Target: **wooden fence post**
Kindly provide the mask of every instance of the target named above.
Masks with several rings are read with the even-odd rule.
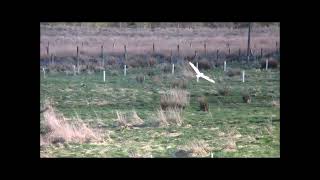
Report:
[[[178,57],[179,55],[179,45],[178,43],[177,47]]]
[[[79,47],[77,45],[77,63],[78,73],[79,71]]]
[[[127,58],[127,52],[126,45],[124,45],[124,55],[125,61]]]
[[[216,57],[218,61],[219,58],[219,49],[217,49]]]
[[[103,68],[105,65],[104,55],[103,50],[103,45],[101,45],[101,50],[102,64]]]
[[[52,53],[51,56],[51,64],[54,65],[54,57]]]
[[[48,40],[47,50],[47,54],[49,57],[49,42]]]
[[[153,54],[155,51],[155,47],[153,42]]]
[[[251,23],[249,23],[248,36],[248,40],[247,53],[247,59],[249,62],[250,56],[250,37],[251,27]]]

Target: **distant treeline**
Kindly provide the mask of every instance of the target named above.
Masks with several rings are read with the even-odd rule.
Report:
[[[129,28],[165,28],[169,27],[182,28],[194,28],[205,27],[214,28],[218,27],[237,28],[247,28],[248,26],[248,22],[99,22],[95,23],[91,22],[86,23],[80,22],[68,22],[66,23],[41,23],[41,25],[50,25],[48,26],[55,24],[77,26],[85,26],[104,27],[108,27]],[[251,24],[254,26],[263,27],[275,26],[279,26],[281,24],[278,22],[256,22]]]

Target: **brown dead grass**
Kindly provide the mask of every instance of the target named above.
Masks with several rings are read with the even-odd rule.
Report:
[[[172,81],[171,87],[173,88],[186,89],[187,87],[187,83],[189,82],[185,79],[176,79]]]
[[[189,96],[189,92],[185,90],[179,89],[171,89],[166,93],[160,96],[160,104],[162,109],[166,110],[168,108],[177,108],[184,109],[189,103],[190,98]]]
[[[160,77],[160,76],[157,75],[152,77],[152,81],[157,84],[160,84],[162,81]]]
[[[209,156],[212,149],[208,144],[206,141],[202,140],[192,140],[184,146],[183,146],[179,149],[183,149],[183,151],[188,152],[188,157],[207,157]]]
[[[182,76],[188,80],[190,80],[194,78],[195,78],[195,73],[193,69],[192,70],[191,66],[185,63],[179,68],[181,68],[181,72]]]
[[[176,108],[168,108],[170,109],[163,110],[161,109],[157,111],[157,121],[159,122],[159,126],[165,126],[174,125],[181,126],[183,122],[183,117],[182,119],[181,113],[182,113],[180,109]]]
[[[118,126],[121,128],[132,128],[132,127],[141,125],[145,122],[137,115],[136,111],[133,110],[132,112],[126,112],[128,113],[120,112],[116,111],[117,117],[116,121]]]
[[[92,141],[98,141],[102,140],[102,134],[97,131],[94,130],[89,127],[84,123],[78,120],[73,123],[72,124],[66,121],[63,115],[56,112],[56,111],[48,101],[45,104],[48,109],[43,113],[44,119],[44,124],[49,130],[44,136],[40,138],[40,143],[44,144],[62,142],[75,142],[82,143]]]
[[[273,100],[272,102],[271,100],[271,105],[275,107],[280,108],[280,101],[278,100]]]
[[[202,111],[208,112],[209,108],[208,100],[207,97],[203,96],[199,97],[197,99],[199,103],[200,109]]]

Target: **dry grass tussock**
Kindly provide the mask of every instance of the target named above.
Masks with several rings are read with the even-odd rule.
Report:
[[[237,147],[236,142],[241,136],[242,138],[242,136],[239,131],[234,128],[230,129],[225,135],[225,142],[224,151],[229,152],[233,152],[237,151]]]
[[[230,69],[229,72],[228,70],[226,74],[230,77],[237,76],[241,75],[241,70],[238,68],[234,68],[236,69]]]
[[[184,155],[180,157],[207,157],[209,156],[212,149],[204,140],[195,140],[191,141],[187,144],[186,145],[181,147],[182,150],[177,151],[175,155],[177,156],[175,157],[179,157],[179,153],[180,155]],[[184,154],[181,153],[184,152]]]
[[[158,75],[152,77],[152,81],[157,84],[163,83],[162,82],[161,77]]]
[[[200,109],[202,111],[208,112],[209,108],[208,100],[207,97],[203,96],[199,97],[197,99],[199,103]]]
[[[182,113],[181,109],[175,108],[169,108],[165,110],[163,110],[161,109],[157,111],[157,121],[159,124],[159,126],[165,126],[174,125],[181,126],[183,122],[183,119],[181,113]]]
[[[142,74],[140,74],[136,76],[136,81],[139,83],[143,83],[145,79],[145,76]]]
[[[195,74],[196,74],[189,64],[185,63],[183,64],[182,64],[180,68],[181,68],[181,72],[182,76],[188,80],[190,80],[196,77]]]
[[[160,100],[161,109],[167,110],[165,109],[170,108],[180,108],[184,109],[189,103],[190,98],[189,96],[189,92],[185,90],[177,89],[171,89],[165,94],[161,95]]]
[[[40,137],[40,143],[43,144],[53,143],[54,144],[60,142],[76,142],[81,143],[93,141],[101,141],[103,138],[102,133],[99,132],[94,130],[89,127],[84,123],[80,121],[77,121],[71,124],[65,120],[64,116],[56,112],[55,110],[47,100],[46,104],[47,109],[48,108],[43,114],[44,118],[44,124],[48,130],[49,131],[44,134],[44,136]]]
[[[275,107],[280,108],[280,101],[278,100],[273,100],[272,102],[271,100],[271,105]]]
[[[121,127],[122,128],[129,128],[134,126],[138,126],[144,124],[144,121],[137,115],[136,111],[133,110],[132,112],[122,113],[124,112],[116,112],[117,116],[116,123],[117,121],[117,126]]]
[[[187,87],[188,81],[185,79],[176,79],[172,81],[171,87],[173,88],[186,89]]]

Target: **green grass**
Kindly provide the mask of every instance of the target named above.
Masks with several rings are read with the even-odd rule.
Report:
[[[107,70],[105,84],[102,80],[102,72],[90,75],[84,74],[75,76],[62,74],[46,74],[46,79],[41,75],[41,105],[46,98],[51,98],[54,103],[54,107],[66,117],[71,118],[77,116],[94,128],[103,123],[105,132],[109,132],[112,140],[101,143],[92,143],[82,144],[70,143],[62,145],[51,145],[41,149],[41,157],[129,157],[134,155],[148,157],[173,157],[173,153],[177,151],[180,147],[187,144],[193,140],[204,140],[212,149],[213,157],[280,157],[280,121],[270,121],[272,115],[273,120],[280,120],[280,108],[271,105],[271,100],[280,100],[280,75],[279,70],[271,70],[258,72],[254,69],[246,69],[246,83],[241,83],[241,76],[227,77],[221,69],[215,69],[203,72],[209,76],[214,78],[217,84],[211,84],[201,78],[198,84],[195,78],[188,82],[187,89],[191,96],[190,103],[182,113],[184,121],[183,126],[159,127],[150,126],[160,106],[160,92],[168,90],[174,77],[179,77],[179,71],[176,75],[164,74],[154,68],[155,74],[161,76],[162,82],[158,84],[152,81],[152,78],[146,75],[146,80],[142,85],[135,80],[135,76],[146,71],[142,69],[129,69],[125,78],[121,69],[117,75],[113,75]],[[136,110],[137,114],[145,121],[146,126],[135,129],[128,129],[120,130],[115,125],[116,111],[126,111]],[[232,152],[225,151],[226,136],[220,134],[227,133],[232,129],[236,129],[241,136],[235,139],[237,150]],[[209,112],[201,112],[196,98],[202,95],[208,96]],[[230,95],[226,96],[218,95],[218,90],[223,84],[231,87]],[[242,103],[242,94],[248,91],[253,95],[251,104]],[[273,129],[270,133],[266,128],[272,124]],[[170,135],[174,133],[179,133],[174,138]],[[86,86],[80,86],[83,82]]]

